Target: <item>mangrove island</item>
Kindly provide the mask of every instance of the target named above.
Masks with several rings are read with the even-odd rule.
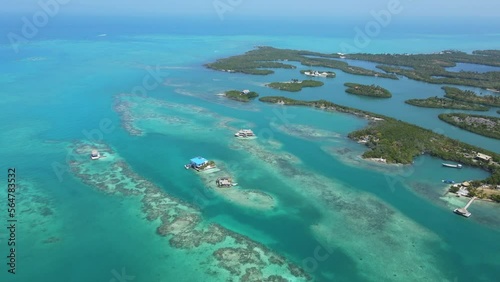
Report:
[[[249,102],[259,96],[259,94],[253,91],[245,90],[241,91],[235,90],[225,91],[224,96],[227,97],[229,99],[242,102]]]
[[[343,85],[349,88],[344,91],[350,94],[380,98],[391,98],[392,94],[386,89],[376,85],[367,85],[352,83],[346,83]]]
[[[286,63],[287,61],[298,62],[305,66],[312,67],[321,67],[339,69],[347,73],[358,75],[381,77],[393,79],[397,79],[396,75],[383,72],[378,72],[350,65],[338,59],[341,58],[336,54],[326,54],[315,52],[273,48],[273,47],[260,46],[257,49],[249,51],[244,54],[216,60],[215,62],[204,65],[211,69],[232,73],[234,72],[257,75],[266,75],[274,73],[273,69],[281,68],[284,69],[295,69],[296,66]]]
[[[461,113],[453,113],[449,114],[440,114],[439,117],[442,120],[450,124],[471,132],[484,136],[493,138],[500,139],[500,118],[488,116],[477,115],[473,115]]]
[[[292,92],[298,92],[302,90],[303,88],[308,87],[319,87],[324,85],[324,83],[320,81],[310,80],[306,80],[300,81],[296,79],[292,79],[292,81],[288,82],[273,82],[265,85],[267,86],[274,89]]]
[[[465,63],[500,67],[500,51],[494,50],[475,51],[470,54],[463,52],[450,50],[440,52],[431,54],[345,54],[344,58],[381,63],[376,67],[388,73],[404,76],[414,80],[437,84],[450,84],[477,87],[494,91],[500,90],[500,72],[487,72],[483,73],[466,71],[454,72],[446,69],[454,66],[458,63]]]
[[[466,63],[500,67],[500,51],[493,50],[475,51],[470,54],[464,52],[449,50],[431,54],[367,54],[363,53],[357,54],[327,54],[301,50],[281,49],[270,47],[261,46],[244,54],[216,60],[204,66],[216,70],[228,72],[237,72],[258,75],[265,75],[274,73],[273,69],[279,68],[288,69],[293,69],[297,67],[286,62],[298,62],[305,66],[338,69],[350,74],[380,77],[392,79],[398,79],[398,75],[407,77],[414,80],[437,84],[447,84],[477,87],[494,91],[500,91],[500,73],[495,71],[482,73],[465,71],[455,72],[446,69],[454,66],[458,63]],[[348,59],[380,63],[377,67],[380,72],[350,65],[341,59]]]
[[[448,98],[460,101],[477,104],[496,107],[500,107],[500,96],[485,95],[483,96],[476,95],[476,93],[472,91],[468,90],[462,90],[457,88],[444,86],[442,89],[445,90],[445,97]]]
[[[425,154],[471,166],[482,168],[490,172],[491,176],[480,182],[492,188],[500,183],[500,155],[490,151],[455,140],[427,129],[385,116],[335,104],[326,100],[310,101],[302,101],[279,96],[269,96],[258,99],[262,102],[287,105],[307,106],[329,111],[336,111],[355,115],[370,120],[368,127],[353,132],[348,135],[349,138],[365,145],[370,149],[363,154],[363,158],[371,158],[383,159],[387,163],[409,164],[413,163],[415,157]],[[490,158],[477,158],[478,155],[487,156]]]
[[[415,106],[429,108],[455,109],[464,110],[483,111],[487,111],[490,109],[484,106],[465,102],[458,101],[450,99],[445,98],[441,98],[437,97],[431,97],[424,99],[410,99],[405,101],[405,103]]]

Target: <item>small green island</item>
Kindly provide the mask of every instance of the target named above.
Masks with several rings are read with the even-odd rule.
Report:
[[[296,79],[292,79],[292,81],[288,82],[274,82],[267,84],[266,85],[266,86],[274,89],[292,92],[298,92],[302,90],[303,88],[308,87],[319,87],[324,85],[324,83],[320,81],[312,80],[306,80],[300,81]]]
[[[306,75],[306,76],[315,77],[336,78],[336,73],[331,71],[326,71],[308,70],[301,70],[300,73]]]
[[[343,85],[349,88],[345,90],[345,91],[350,94],[380,98],[390,98],[393,96],[392,95],[388,90],[377,85],[367,85],[352,83],[346,83]]]
[[[237,90],[229,90],[224,93],[224,96],[228,98],[229,99],[242,102],[249,102],[258,97],[260,95],[259,94],[253,91],[245,90],[241,91]]]
[[[349,133],[348,137],[366,146],[370,149],[363,154],[363,158],[381,160],[387,163],[409,164],[413,163],[415,157],[426,154],[450,161],[458,162],[462,164],[482,168],[490,172],[491,176],[479,182],[493,188],[500,183],[500,155],[490,151],[455,140],[427,129],[385,116],[369,112],[335,104],[326,100],[308,101],[297,100],[279,96],[266,96],[258,99],[262,102],[284,105],[306,106],[324,110],[347,113],[370,120],[370,124],[366,128]],[[478,158],[478,156],[488,156],[488,158]]]
[[[461,113],[453,113],[449,114],[440,114],[439,117],[442,120],[450,124],[471,132],[484,136],[493,138],[500,139],[500,118],[488,116],[477,115],[473,115]]]
[[[446,92],[445,97],[448,98],[460,101],[477,104],[496,107],[500,107],[500,96],[485,95],[483,96],[476,95],[476,93],[472,91],[468,90],[462,90],[457,88],[445,86],[441,88]]]
[[[480,105],[464,102],[458,101],[451,99],[444,98],[440,98],[436,96],[437,97],[431,97],[424,99],[410,99],[405,101],[405,103],[415,106],[429,108],[455,109],[463,110],[482,111],[488,111],[489,109],[488,107]]]

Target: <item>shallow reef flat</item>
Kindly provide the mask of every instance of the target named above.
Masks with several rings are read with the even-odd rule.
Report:
[[[199,139],[199,132],[206,132],[210,131],[219,124],[224,124],[235,121],[234,119],[226,118],[204,108],[195,106],[168,102],[153,98],[149,98],[128,94],[115,95],[114,109],[120,116],[122,126],[130,135],[141,136],[151,132],[164,134],[181,136],[185,138]]]
[[[330,191],[326,191],[321,194],[324,199],[320,204],[327,207],[324,218],[311,228],[318,240],[333,247],[337,247],[343,250],[357,262],[359,268],[364,269],[363,273],[368,278],[376,280],[393,281],[401,281],[402,276],[407,281],[446,281],[445,267],[439,264],[435,258],[440,249],[435,246],[443,247],[443,243],[434,234],[410,220],[382,202],[367,194],[359,194],[354,197],[343,197]],[[395,260],[394,253],[399,254]],[[349,240],[355,236],[356,240]]]
[[[347,187],[333,179],[314,173],[295,161],[296,157],[288,153],[271,152],[259,145],[247,142],[242,142],[243,149],[259,163],[261,168],[272,172],[288,187],[293,187],[295,192],[302,194],[304,199],[308,199],[324,215],[311,227],[311,231],[322,245],[333,249],[337,248],[351,257],[367,278],[375,278],[386,281],[401,281],[402,277],[408,278],[407,282],[425,280],[436,281],[445,279],[444,271],[434,258],[435,251],[433,247],[441,242],[437,236],[410,220],[382,201],[366,193]],[[398,251],[398,259],[395,259],[394,250]]]
[[[400,175],[412,169],[411,165],[396,164],[383,162],[383,159],[379,159],[375,158],[369,159],[363,158],[362,155],[365,151],[364,147],[359,150],[354,148],[333,146],[330,144],[323,146],[321,146],[321,150],[327,154],[331,156],[345,164],[350,166],[359,168],[360,167],[372,170],[378,171],[387,175]],[[341,145],[346,145],[344,144],[338,144]]]
[[[200,132],[221,131],[221,134],[228,136],[228,140],[238,140],[237,138],[233,138],[230,132],[234,132],[239,129],[231,125],[239,121],[224,117],[202,108],[166,102],[152,98],[146,98],[130,95],[118,95],[116,104],[121,115],[124,128],[133,128],[133,130],[128,132],[134,136],[134,132],[140,132],[170,134],[174,134],[183,138],[188,138],[199,139]],[[233,175],[222,161],[217,161],[217,169],[204,172],[197,173],[209,189],[226,200],[240,206],[262,210],[273,210],[276,206],[276,201],[274,197],[262,191],[254,189],[243,189],[238,186],[230,188],[220,188],[215,185],[216,178]],[[202,118],[195,117],[183,123],[181,127],[177,127],[175,122],[170,124],[168,121],[174,118],[170,115],[174,111],[183,114],[194,113],[192,112],[202,113]],[[137,108],[141,109],[142,113],[137,113]],[[216,139],[217,142],[222,142],[222,139]],[[251,140],[241,140],[242,143]],[[205,126],[208,124],[212,125],[209,127]],[[166,114],[166,109],[170,111]]]
[[[312,126],[299,124],[285,124],[279,125],[275,123],[271,122],[270,124],[272,128],[274,128],[286,134],[304,139],[310,140],[325,139],[329,139],[329,141],[336,141],[336,139],[343,138],[341,134],[331,131],[327,130],[319,129]]]
[[[207,188],[227,200],[240,206],[259,210],[268,211],[273,209],[278,205],[274,197],[267,193],[259,190],[251,189],[245,189],[239,186],[237,186],[226,188],[217,187],[216,183],[216,179],[220,177],[231,177],[231,174],[222,161],[218,160],[216,162],[219,169],[217,172],[208,174],[198,173]]]
[[[198,267],[209,277],[213,277],[214,281],[224,281],[228,279],[232,281],[307,281],[312,278],[298,266],[259,243],[216,224],[204,221],[199,211],[193,206],[169,195],[156,185],[136,174],[124,160],[111,148],[105,144],[92,144],[82,141],[77,141],[68,145],[68,150],[73,153],[74,158],[70,165],[74,175],[86,184],[104,193],[124,197],[135,197],[142,205],[142,212],[147,220],[158,223],[156,232],[167,239],[171,248],[185,250],[187,255],[193,252],[202,257],[205,264]],[[106,153],[106,158],[93,161],[87,156],[91,147]]]
[[[368,278],[374,277],[380,280],[391,281],[400,281],[402,277],[408,277],[408,281],[416,281],[420,280],[439,281],[445,279],[444,271],[433,255],[440,251],[428,247],[443,244],[435,235],[399,213],[393,208],[377,198],[314,172],[303,165],[300,159],[275,145],[266,143],[267,139],[261,138],[254,140],[242,140],[235,138],[229,138],[228,147],[233,150],[245,152],[245,162],[271,174],[282,182],[284,187],[293,188],[290,192],[299,194],[304,200],[314,206],[323,216],[311,227],[311,231],[319,242],[326,246],[338,248],[352,259]],[[315,129],[300,125],[291,129],[282,129],[302,138],[311,138],[310,136],[326,136],[334,138],[338,138],[336,134],[319,131]],[[211,122],[218,127],[213,129],[228,133],[233,129],[230,122],[216,122]],[[402,254],[396,259],[392,250]],[[209,142],[221,142],[221,140],[209,140]]]
[[[243,103],[226,98],[224,94],[224,90],[219,88],[214,88],[213,84],[209,83],[203,84],[203,83],[196,86],[199,90],[193,91],[190,86],[190,89],[178,88],[173,91],[176,93],[184,96],[195,97],[206,102],[216,104],[220,104],[230,108],[246,111],[251,111],[255,112],[260,110],[257,103]]]
[[[53,199],[45,192],[37,187],[36,183],[28,180],[24,180],[18,183],[17,195],[16,200],[17,211],[19,215],[22,215],[22,224],[19,224],[23,233],[37,234],[37,236],[30,237],[36,241],[29,242],[39,246],[46,244],[56,244],[63,240],[63,236],[60,231],[61,227],[57,209]]]

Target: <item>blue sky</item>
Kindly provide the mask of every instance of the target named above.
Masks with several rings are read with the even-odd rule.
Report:
[[[160,16],[187,15],[219,18],[222,12],[226,18],[235,18],[249,16],[269,17],[278,15],[282,16],[301,17],[342,18],[351,17],[362,19],[369,17],[371,11],[387,10],[387,6],[392,2],[397,2],[402,9],[401,14],[410,19],[418,19],[444,17],[449,19],[470,18],[494,18],[500,10],[500,0],[485,0],[479,1],[461,0],[349,0],[334,1],[330,0],[311,0],[307,1],[279,0],[140,0],[15,0],[1,6],[0,12],[12,12],[33,13],[40,9],[37,3],[56,1],[67,4],[61,5],[61,11],[70,14],[101,15],[153,15]],[[220,8],[218,13],[214,5]]]

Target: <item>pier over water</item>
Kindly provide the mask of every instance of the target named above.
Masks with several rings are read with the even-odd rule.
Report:
[[[466,205],[462,208],[458,208],[454,210],[455,213],[461,215],[465,217],[470,217],[471,213],[467,210],[469,207],[477,197],[472,197]]]

